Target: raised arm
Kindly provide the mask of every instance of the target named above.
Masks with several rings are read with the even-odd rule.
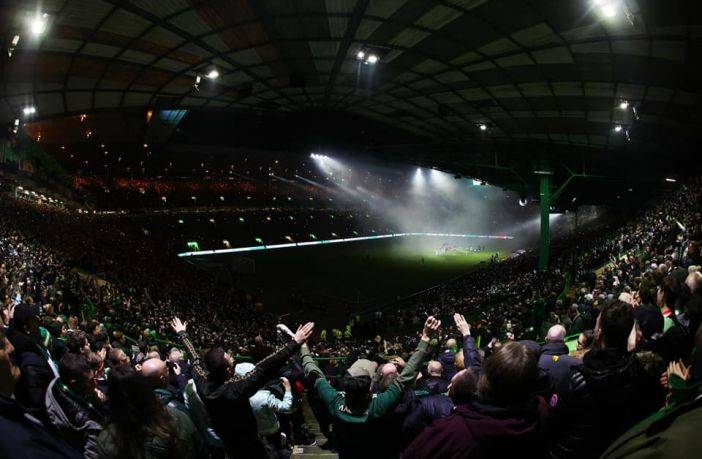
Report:
[[[423,328],[422,336],[417,348],[408,361],[400,375],[396,378],[393,384],[397,385],[403,392],[405,387],[415,381],[420,370],[421,364],[428,358],[429,354],[428,350],[430,341],[432,337],[437,335],[441,324],[441,321],[431,316],[427,318]]]
[[[275,377],[280,369],[285,363],[307,340],[312,335],[314,323],[310,322],[299,327],[292,340],[281,349],[257,363],[255,369],[250,372],[242,378],[228,383],[228,390],[243,394],[247,397],[251,396],[262,387],[269,380]]]
[[[183,344],[191,359],[191,369],[194,379],[206,379],[207,375],[207,371],[201,361],[198,353],[194,346],[187,335],[186,329],[187,327],[187,322],[182,322],[179,318],[175,317],[171,322],[171,326]]]
[[[462,344],[464,359],[464,364],[465,368],[471,368],[476,374],[480,374],[482,370],[482,361],[477,349],[474,338],[471,336],[470,325],[462,314],[454,313],[454,321],[458,330],[462,336]]]

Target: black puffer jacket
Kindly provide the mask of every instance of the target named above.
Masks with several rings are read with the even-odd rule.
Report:
[[[583,365],[572,371],[567,392],[563,396],[566,413],[566,431],[553,447],[552,452],[555,457],[597,457],[606,449],[609,444],[627,430],[662,406],[665,397],[656,375],[647,373],[635,355],[616,349],[591,350],[583,357]]]

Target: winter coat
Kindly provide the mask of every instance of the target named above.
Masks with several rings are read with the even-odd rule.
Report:
[[[98,436],[102,430],[104,419],[98,411],[85,401],[79,398],[64,388],[60,381],[57,377],[49,385],[45,399],[47,415],[51,423],[64,439],[76,449],[83,452],[84,457],[89,459],[97,457],[97,450],[96,445]]]
[[[497,458],[520,457],[546,457],[547,447],[544,433],[548,412],[547,403],[540,397],[536,397],[520,407],[505,408],[485,403],[474,402],[456,407],[452,415],[435,421],[420,434],[404,451],[403,459],[424,458],[440,459],[457,458],[474,458],[493,457]]]
[[[573,368],[582,365],[582,360],[569,356],[569,348],[562,342],[560,343],[548,343],[542,346],[542,349],[538,364],[539,368],[547,373],[553,386],[557,393],[562,393],[566,391],[570,380],[570,375]]]

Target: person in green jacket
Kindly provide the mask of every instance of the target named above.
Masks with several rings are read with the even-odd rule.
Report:
[[[410,358],[402,372],[385,391],[378,394],[371,394],[371,375],[347,376],[341,380],[342,391],[337,390],[327,381],[322,372],[315,363],[307,345],[301,347],[302,364],[306,377],[313,381],[315,391],[331,417],[333,431],[336,436],[340,457],[359,457],[371,453],[367,445],[373,445],[372,454],[377,455],[385,444],[389,450],[383,451],[379,456],[388,457],[398,454],[392,450],[393,442],[383,438],[385,432],[383,418],[388,414],[401,398],[406,388],[415,381],[422,365],[430,357],[429,346],[431,338],[437,335],[441,322],[431,316],[425,321],[421,339],[415,352]]]

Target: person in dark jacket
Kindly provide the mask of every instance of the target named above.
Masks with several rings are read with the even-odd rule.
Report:
[[[441,363],[437,361],[430,361],[427,365],[427,377],[426,386],[430,394],[443,394],[448,390],[448,386],[450,382],[445,380],[442,376],[443,368]]]
[[[35,416],[45,420],[45,396],[47,388],[53,379],[58,376],[58,370],[49,353],[39,344],[40,334],[39,326],[40,322],[40,310],[38,305],[21,303],[15,309],[14,316],[8,330],[7,337],[14,346],[17,361],[21,371],[21,379],[16,389],[15,395],[18,402]]]
[[[455,357],[457,348],[457,344],[455,339],[451,338],[446,341],[444,350],[440,354],[437,359],[441,364],[443,368],[442,376],[446,381],[450,381],[457,371],[455,363]]]
[[[409,408],[408,413],[403,422],[402,431],[404,441],[403,448],[413,440],[419,433],[436,419],[445,418],[452,414],[454,407],[469,403],[475,399],[478,376],[471,367],[457,372],[449,383],[448,395],[435,395],[415,398]]]
[[[145,378],[157,397],[167,406],[171,408],[177,409],[189,416],[190,414],[185,404],[178,395],[177,389],[169,385],[169,376],[167,364],[162,360],[158,358],[152,358],[145,361],[142,365],[141,371]]]
[[[234,370],[234,362],[230,355],[221,348],[210,349],[204,356],[204,366],[186,333],[186,325],[176,317],[171,325],[185,346],[192,359],[192,371],[198,394],[205,406],[212,424],[217,434],[222,441],[229,456],[233,458],[266,458],[266,451],[258,435],[256,421],[248,399],[270,380],[277,377],[277,373],[285,363],[311,335],[314,324],[310,322],[298,328],[293,338],[285,347],[258,363],[253,371],[242,377],[236,377]]]
[[[0,439],[0,456],[4,459],[24,459],[31,458],[42,459],[65,458],[78,459],[83,457],[81,453],[73,448],[61,438],[51,432],[38,420],[26,412],[13,397],[16,386],[21,379],[21,371],[15,360],[15,353],[14,346],[5,336],[4,331],[0,327]]]
[[[508,342],[499,348],[487,361],[478,382],[477,399],[456,408],[451,416],[436,421],[428,427],[405,449],[403,458],[541,457],[545,457],[546,445],[544,432],[549,408],[544,399],[532,394],[538,385],[539,376],[536,355],[518,342]]]
[[[595,331],[596,342],[592,349],[583,357],[583,365],[571,372],[568,389],[562,396],[566,412],[566,431],[561,439],[557,440],[552,447],[552,455],[556,457],[598,457],[610,443],[635,424],[662,406],[664,393],[659,383],[659,375],[648,374],[635,355],[630,350],[635,346],[631,339],[634,335],[635,320],[632,305],[619,301],[614,301],[605,305],[598,319]]]
[[[59,367],[60,377],[53,380],[50,384],[46,394],[46,407],[48,418],[58,433],[76,449],[83,452],[85,458],[97,458],[96,442],[105,420],[100,409],[93,406],[96,386],[93,371],[86,357],[82,354],[66,353],[61,359]]]
[[[540,369],[546,372],[556,393],[561,393],[567,390],[570,374],[573,368],[582,364],[582,360],[569,356],[569,350],[563,341],[567,330],[561,325],[554,325],[549,330],[546,337],[546,343],[542,346],[538,364]]]

